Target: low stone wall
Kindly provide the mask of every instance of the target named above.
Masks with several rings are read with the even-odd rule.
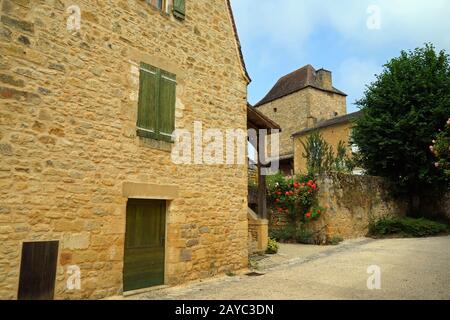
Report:
[[[249,254],[263,253],[266,251],[268,243],[268,220],[260,219],[255,212],[253,212],[249,207],[248,212],[248,228],[249,232],[248,239],[248,248]]]
[[[420,204],[420,210],[421,214],[427,217],[441,219],[445,219],[450,221],[450,194],[448,194],[443,196],[438,194],[437,199],[433,199],[425,200]]]
[[[315,242],[321,243],[335,236],[339,236],[345,239],[362,237],[367,235],[370,222],[386,216],[405,216],[408,208],[408,203],[403,200],[392,198],[389,192],[389,185],[383,178],[368,176],[361,176],[345,174],[332,174],[319,177],[317,181],[319,188],[318,198],[321,206],[327,208],[325,213],[316,221],[308,222],[306,226],[308,230],[315,232],[314,238]],[[281,229],[287,224],[287,217],[277,213],[272,215],[270,221],[270,227],[272,230]]]
[[[318,195],[319,203],[327,209],[325,213],[316,221],[307,223],[309,229],[315,231],[327,237],[339,236],[345,239],[361,237],[367,235],[370,222],[383,217],[392,216],[405,216],[408,208],[408,203],[403,200],[393,198],[389,192],[389,184],[383,179],[378,177],[350,175],[346,174],[330,174],[332,175],[323,176],[318,179],[318,184],[320,189]]]

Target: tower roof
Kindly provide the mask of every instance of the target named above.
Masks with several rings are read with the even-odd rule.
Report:
[[[324,87],[316,76],[317,72],[312,65],[309,64],[299,69],[280,78],[265,97],[254,106],[257,107],[285,96],[296,92],[308,87],[312,87],[320,90],[335,93],[343,96],[347,96],[345,93],[333,87],[332,86],[332,90],[328,89]]]

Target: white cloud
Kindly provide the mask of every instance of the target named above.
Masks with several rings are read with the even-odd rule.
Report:
[[[314,31],[323,26],[331,27],[342,35],[345,39],[357,41],[361,44],[372,48],[376,46],[392,43],[398,40],[409,41],[417,45],[421,45],[425,42],[435,42],[440,48],[450,49],[450,21],[448,17],[450,13],[450,1],[446,0],[327,0],[320,1],[314,0],[283,0],[279,1],[267,0],[232,0],[234,11],[238,19],[239,30],[244,39],[262,44],[273,44],[285,49],[298,49],[305,45]],[[369,30],[366,23],[369,16],[366,9],[373,4],[380,8],[382,21],[380,30]]]
[[[439,49],[450,50],[450,1],[445,0],[272,0],[232,0],[232,4],[249,69],[254,81],[250,89],[254,93],[253,100],[259,100],[274,83],[278,77],[307,63],[313,63],[326,67],[334,66],[335,86],[349,94],[348,103],[350,111],[354,109],[351,105],[355,100],[361,97],[365,86],[375,79],[374,74],[382,71],[382,65],[393,55],[397,55],[401,49],[412,49],[422,45],[426,42],[431,42]],[[366,26],[370,15],[367,10],[374,5],[380,8],[381,25],[379,30],[371,30]],[[327,45],[342,52],[322,52]],[[335,43],[323,43],[324,39]]]

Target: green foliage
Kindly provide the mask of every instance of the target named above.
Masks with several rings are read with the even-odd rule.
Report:
[[[293,225],[286,225],[284,228],[275,230],[270,230],[269,233],[270,238],[272,238],[278,241],[284,242],[288,242],[294,239],[296,231],[296,227]]]
[[[450,118],[446,122],[445,128],[438,133],[435,141],[434,139],[433,144],[430,148],[431,152],[433,153],[437,160],[435,167],[442,171],[444,175],[448,177],[450,183]]]
[[[301,226],[296,230],[295,235],[295,240],[297,243],[304,244],[314,244],[314,232],[311,231],[307,229],[303,226]]]
[[[378,75],[376,81],[368,86],[362,99],[356,102],[363,112],[363,116],[356,120],[356,124],[352,131],[352,142],[359,146],[361,161],[368,174],[385,177],[392,182],[396,188],[396,193],[410,196],[410,198],[427,196],[447,186],[446,179],[440,170],[435,167],[433,156],[428,150],[436,132],[448,118],[450,107],[450,64],[449,55],[442,51],[437,53],[432,45],[428,44],[423,47],[408,52],[402,51],[399,57],[393,59],[385,65],[382,73]]]
[[[273,208],[274,214],[287,214],[292,224],[294,224],[299,221],[309,221],[319,218],[324,209],[319,206],[317,200],[317,196],[318,186],[314,180],[307,180],[310,176],[297,176],[293,178],[282,177],[279,173],[269,179],[268,186],[268,195],[269,205]]]
[[[299,224],[298,226],[290,225],[286,225],[283,229],[279,230],[270,230],[270,237],[278,241],[283,242],[292,242],[304,244],[314,244],[314,232],[311,231],[305,228],[304,224]]]
[[[279,249],[279,245],[277,241],[275,239],[269,238],[268,244],[266,252],[268,254],[275,254],[277,253]]]
[[[352,163],[348,157],[348,149],[343,141],[340,141],[337,147],[336,156],[333,150],[333,147],[324,140],[320,132],[316,131],[307,137],[305,142],[301,141],[304,151],[302,155],[306,160],[307,164],[308,175],[312,176],[332,172],[351,172],[353,169]]]
[[[251,188],[257,188],[258,186],[257,182],[252,179],[248,179],[248,187]]]
[[[336,235],[333,236],[329,238],[327,238],[327,244],[330,245],[337,245],[343,241],[344,241],[343,237]]]
[[[406,237],[425,237],[439,234],[447,231],[447,226],[444,224],[428,220],[423,218],[419,219],[407,218],[383,218],[371,224],[369,228],[369,235],[376,237],[380,237],[392,235],[396,235]]]
[[[301,155],[306,159],[308,173],[313,175],[318,174],[322,174],[326,172],[331,168],[333,161],[333,151],[331,147],[323,138],[321,134],[317,130],[307,137],[305,142],[301,142],[305,152]]]
[[[354,168],[355,168],[354,163],[348,156],[348,148],[345,143],[346,142],[340,141],[339,142],[337,147],[336,156],[334,159],[334,168],[332,168],[333,171],[340,172],[352,172]]]

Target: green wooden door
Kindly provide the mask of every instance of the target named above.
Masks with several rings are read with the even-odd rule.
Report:
[[[155,200],[129,200],[127,206],[124,266],[124,291],[130,291],[164,284],[165,237],[165,217],[166,205],[165,201]]]

